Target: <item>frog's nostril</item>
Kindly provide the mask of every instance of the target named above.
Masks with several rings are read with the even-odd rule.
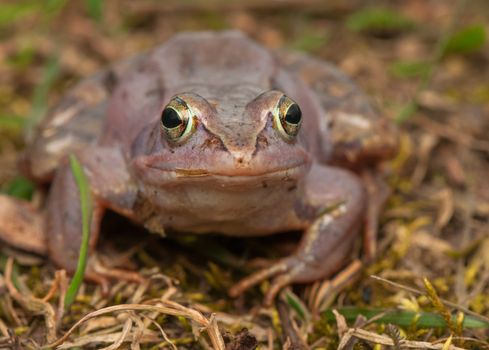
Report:
[[[253,155],[246,152],[241,152],[237,151],[239,152],[231,152],[233,156],[235,166],[243,166],[247,165],[251,160],[252,156]]]

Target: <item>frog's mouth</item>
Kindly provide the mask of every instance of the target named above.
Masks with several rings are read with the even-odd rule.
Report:
[[[179,183],[183,184],[188,182],[192,183],[201,182],[209,185],[213,184],[222,187],[231,187],[242,186],[246,188],[259,186],[264,187],[276,183],[294,183],[305,176],[310,166],[308,162],[304,162],[284,168],[272,169],[260,172],[247,172],[245,173],[237,172],[233,174],[217,172],[212,172],[206,169],[192,168],[178,168],[168,169],[158,166],[148,166],[148,170],[145,174],[145,179],[154,185],[163,187],[170,184],[174,185]]]

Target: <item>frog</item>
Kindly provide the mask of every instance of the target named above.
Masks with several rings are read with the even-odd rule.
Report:
[[[332,64],[304,53],[268,49],[238,31],[180,32],[161,45],[142,54],[119,61],[76,84],[50,111],[38,128],[37,135],[27,148],[21,164],[22,171],[36,183],[49,189],[44,204],[37,208],[28,202],[0,194],[0,239],[18,248],[47,256],[58,266],[71,273],[76,270],[82,238],[82,219],[79,189],[70,165],[70,156],[78,160],[89,183],[92,212],[90,226],[90,252],[95,252],[102,219],[108,211],[114,212],[154,233],[221,234],[240,238],[266,236],[282,232],[297,231],[304,233],[295,252],[256,271],[236,283],[228,292],[233,298],[264,281],[271,281],[264,302],[271,304],[279,291],[290,284],[311,282],[330,277],[342,269],[350,257],[354,243],[364,227],[369,213],[378,213],[381,201],[371,200],[361,173],[378,174],[379,165],[395,155],[397,146],[396,129],[388,119],[374,108],[368,97],[351,79]],[[370,236],[365,245],[375,245]],[[369,220],[377,221],[376,215],[370,215]]]

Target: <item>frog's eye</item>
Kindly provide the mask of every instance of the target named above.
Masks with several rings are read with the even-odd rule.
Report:
[[[161,114],[161,126],[168,140],[173,143],[178,144],[184,142],[192,133],[195,129],[195,121],[194,114],[189,106],[180,98],[174,97],[163,110]]]
[[[297,103],[285,95],[283,95],[278,102],[276,106],[273,111],[273,116],[274,120],[273,124],[275,128],[284,139],[288,141],[292,141],[298,133],[300,129],[302,118],[302,113]]]

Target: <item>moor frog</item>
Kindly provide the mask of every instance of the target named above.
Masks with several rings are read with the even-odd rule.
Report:
[[[303,54],[270,51],[236,31],[178,34],[164,44],[145,54],[120,62],[82,81],[71,89],[40,126],[38,135],[28,149],[24,168],[31,178],[40,183],[51,183],[49,195],[43,209],[35,210],[27,203],[0,195],[0,237],[13,245],[49,256],[58,265],[72,272],[76,267],[81,239],[81,214],[79,194],[67,157],[75,153],[89,180],[93,201],[91,232],[91,248],[95,247],[101,220],[106,210],[111,210],[159,234],[166,230],[199,234],[216,233],[242,237],[268,235],[283,231],[302,230],[304,235],[295,253],[243,280],[230,290],[230,295],[237,295],[258,282],[273,277],[265,302],[270,302],[281,287],[293,283],[307,282],[330,276],[344,265],[354,240],[364,223],[369,203],[365,184],[357,175],[393,155],[396,147],[396,136],[391,124],[372,109],[366,97],[353,82],[331,65]]]

